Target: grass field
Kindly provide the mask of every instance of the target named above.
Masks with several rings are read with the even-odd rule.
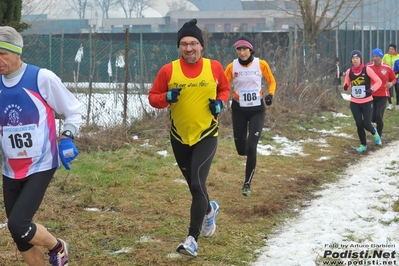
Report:
[[[71,164],[72,170],[59,169],[47,192],[45,199],[35,218],[36,222],[41,223],[57,236],[69,242],[71,246],[70,266],[164,265],[248,265],[256,259],[256,250],[264,245],[266,239],[288,219],[297,215],[296,209],[306,207],[306,202],[312,199],[312,193],[323,184],[336,181],[347,165],[378,149],[372,142],[372,136],[368,132],[369,151],[360,155],[354,150],[359,144],[353,117],[334,117],[332,111],[300,112],[292,106],[279,106],[277,102],[270,108],[265,130],[262,134],[261,144],[275,147],[268,156],[258,155],[257,171],[252,183],[252,197],[241,196],[245,158],[237,155],[234,146],[231,127],[227,122],[231,117],[227,110],[222,115],[218,149],[208,179],[208,191],[211,199],[219,202],[221,210],[217,220],[217,230],[214,236],[207,239],[199,237],[199,257],[193,258],[178,255],[174,250],[186,236],[189,223],[189,211],[191,196],[174,159],[167,133],[167,127],[158,124],[151,129],[141,130],[139,122],[134,133],[124,140],[119,140],[114,136],[81,137],[75,141],[82,154]],[[7,229],[3,227],[0,231],[0,266],[25,266],[15,247]],[[384,147],[398,138],[399,110],[385,112]],[[287,148],[275,141],[275,136],[283,136],[290,140],[292,145],[302,146],[303,155],[294,154],[289,156],[280,155],[279,151]],[[335,112],[350,115],[347,101],[343,102]],[[0,224],[6,221],[3,204],[0,200]],[[104,148],[104,142],[115,143],[112,149]],[[276,113],[284,113],[276,119]],[[132,139],[132,135],[137,135],[138,139]]]

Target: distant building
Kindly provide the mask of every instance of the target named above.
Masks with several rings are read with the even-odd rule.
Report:
[[[287,30],[292,26],[296,24],[302,25],[302,21],[285,12],[276,10],[276,8],[272,8],[263,10],[244,10],[243,6],[255,1],[229,0],[203,0],[181,1],[181,8],[185,10],[169,11],[170,6],[165,0],[157,0],[151,9],[145,10],[143,18],[126,18],[122,10],[110,10],[108,14],[109,18],[103,17],[100,9],[86,11],[86,19],[78,19],[77,13],[74,15],[69,8],[69,12],[62,12],[57,15],[57,19],[54,18],[54,14],[23,16],[23,21],[32,24],[31,28],[23,32],[27,34],[70,33],[86,33],[90,30],[94,32],[115,33],[122,33],[127,27],[132,32],[175,32],[187,21],[193,18],[197,18],[199,27],[203,29],[206,28],[211,32],[236,32],[241,31],[245,32],[276,31]]]
[[[299,13],[297,1],[291,0],[168,0],[152,0],[152,6],[142,11],[142,17],[127,18],[122,8],[109,10],[108,17],[104,14],[99,6],[92,6],[86,9],[85,18],[80,20],[77,13],[64,0],[31,0],[38,2],[36,16],[31,12],[22,17],[23,21],[31,24],[31,28],[22,33],[26,34],[71,33],[101,32],[108,33],[122,33],[127,27],[132,32],[175,32],[187,21],[193,18],[197,18],[199,28],[206,28],[211,32],[233,32],[286,31],[295,26],[302,27],[303,23]],[[399,26],[397,21],[390,18],[397,16],[396,11],[389,10],[389,5],[374,4],[372,0],[363,0],[364,4],[358,7],[340,28],[353,29],[395,29]],[[59,1],[51,11],[47,11],[45,1]],[[386,4],[395,0],[381,0]]]
[[[112,26],[105,31],[103,28],[105,19],[108,19],[106,15],[102,10],[100,6],[96,5],[88,6],[85,11],[84,19],[80,19],[78,13],[67,1],[61,0],[32,0],[32,6],[37,6],[31,10],[22,10],[22,21],[29,23],[32,27],[22,33],[27,34],[47,34],[51,32],[56,33],[72,33],[89,32],[90,29],[96,32],[112,32]],[[136,26],[139,22],[141,30],[156,32],[163,29],[165,22],[159,23],[163,25],[158,26],[157,21],[149,22],[155,18],[163,18],[162,22],[170,11],[171,7],[178,8],[182,8],[186,11],[198,11],[199,9],[193,4],[186,0],[178,0],[179,6],[173,6],[174,0],[151,0],[151,7],[145,8],[142,13],[140,18],[135,17],[134,11],[132,14],[132,18],[128,18],[137,22],[126,25]],[[108,17],[114,19],[126,19],[127,16],[121,7],[117,8],[108,9]],[[124,23],[119,25],[124,28]],[[116,31],[119,32],[117,25]]]
[[[190,0],[191,3],[195,5],[198,9],[200,11],[236,11],[243,10],[242,4],[242,0],[204,0]]]

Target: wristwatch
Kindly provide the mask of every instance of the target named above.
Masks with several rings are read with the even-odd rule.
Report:
[[[62,132],[61,135],[64,136],[68,137],[69,138],[74,139],[74,137],[73,133],[69,130],[66,130]]]

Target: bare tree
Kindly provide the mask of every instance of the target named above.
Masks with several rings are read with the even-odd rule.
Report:
[[[39,15],[51,12],[57,5],[60,0],[47,0],[43,1],[37,0],[23,0],[22,3],[22,7],[21,14],[25,16],[36,14],[34,15]]]
[[[71,9],[77,13],[79,17],[79,19],[85,19],[85,15],[87,7],[89,7],[89,6],[91,2],[90,0],[66,0],[66,1],[69,5]]]
[[[118,5],[118,0],[94,0],[96,5],[100,7],[103,14],[103,18],[109,18],[109,14],[108,13],[114,6]]]
[[[308,0],[296,0],[300,11],[304,26],[304,32],[311,52],[315,52],[315,49],[317,37],[327,30],[331,29],[338,26],[345,21],[351,15],[354,10],[362,4],[363,0],[314,0],[316,1]],[[341,22],[336,19],[341,16]]]
[[[35,0],[23,0],[22,3],[22,13],[23,15],[27,15],[36,13],[37,6],[38,6]],[[44,9],[41,9],[39,12],[41,15],[44,11]]]
[[[125,14],[126,19],[127,18],[131,18],[131,14],[133,9],[132,0],[117,0],[117,4],[118,2],[119,4],[123,10]]]
[[[187,2],[183,0],[180,0],[176,1],[168,2],[167,5],[169,7],[169,11],[185,11],[189,10],[187,4]]]
[[[132,13],[134,13],[135,17],[139,18],[143,17],[143,11],[147,9],[153,5],[153,0],[117,0],[117,1],[123,10],[125,14],[126,18],[132,18]]]
[[[305,80],[311,80],[311,81],[326,75],[327,70],[318,68],[321,63],[322,59],[316,51],[317,38],[327,31],[338,27],[342,24],[349,20],[354,11],[366,5],[364,0],[288,0],[276,0],[274,3],[274,8],[279,11],[287,14],[291,17],[296,17],[302,19],[303,23],[303,28],[300,29],[303,35],[304,41],[303,47],[306,52],[304,55],[303,67],[301,67],[303,74],[300,76]],[[266,3],[270,6],[273,2],[262,0],[255,0],[259,6]],[[381,2],[381,0],[376,0],[372,3]]]
[[[144,11],[149,8],[152,7],[153,3],[153,0],[135,0],[134,3],[134,11],[137,18],[145,17],[143,15],[143,13]]]

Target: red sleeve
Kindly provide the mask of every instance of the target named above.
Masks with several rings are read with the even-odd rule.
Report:
[[[169,64],[164,65],[159,71],[153,83],[148,96],[149,102],[152,107],[159,108],[164,108],[168,106],[169,104],[166,99],[166,94],[168,90],[168,84],[171,78],[172,70],[172,63],[167,63]]]
[[[215,60],[211,60],[211,64],[212,72],[217,83],[217,99],[227,103],[228,100],[230,95],[230,85],[224,72],[224,70],[220,62]]]

